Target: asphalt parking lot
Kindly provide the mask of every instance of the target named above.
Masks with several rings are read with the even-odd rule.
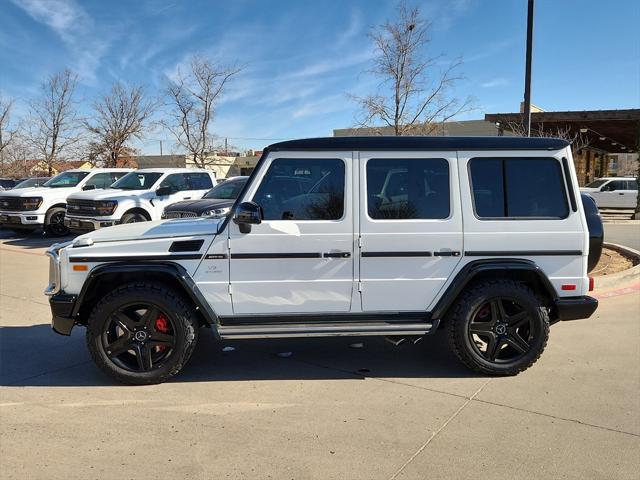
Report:
[[[554,325],[546,352],[535,366],[515,378],[494,378],[472,375],[450,354],[440,333],[416,345],[394,347],[381,339],[364,339],[364,348],[349,348],[354,339],[261,341],[216,344],[210,331],[202,330],[201,341],[191,362],[175,380],[159,386],[125,387],[113,383],[91,363],[79,327],[70,338],[55,335],[49,328],[50,311],[42,291],[47,281],[47,261],[42,252],[51,240],[36,236],[20,239],[3,234],[0,245],[0,477],[4,479],[173,478],[420,479],[457,478],[638,478],[640,464],[640,286],[602,293],[600,308],[591,319]],[[235,352],[221,352],[224,345],[235,346]],[[281,352],[293,352],[287,359],[276,355]]]

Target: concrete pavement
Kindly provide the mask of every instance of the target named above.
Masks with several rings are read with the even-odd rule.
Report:
[[[640,297],[637,292],[604,298],[593,319],[554,325],[546,352],[533,368],[514,378],[490,378],[471,374],[450,354],[441,333],[415,346],[394,347],[379,339],[365,339],[363,349],[348,348],[349,339],[257,341],[234,342],[235,352],[225,353],[205,329],[192,361],[174,381],[158,386],[126,387],[115,384],[90,362],[81,328],[68,338],[53,334],[49,327],[49,309],[42,291],[47,281],[47,262],[40,242],[4,241],[0,246],[0,479],[172,478],[429,479],[438,478],[637,478],[640,462]],[[294,352],[289,359],[274,355],[284,350]]]
[[[604,223],[605,237],[605,241],[629,247],[634,249],[640,251],[640,224],[610,224]]]

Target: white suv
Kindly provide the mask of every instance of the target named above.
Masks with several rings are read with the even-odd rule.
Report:
[[[637,204],[638,190],[638,182],[636,178],[632,177],[608,177],[597,179],[579,190],[588,194],[596,201],[598,208],[613,208],[628,209],[635,208]]]
[[[108,189],[98,192],[80,192],[68,197],[65,225],[75,231],[89,231],[117,224],[141,222],[160,219],[164,208],[168,205],[180,201],[191,199],[200,199],[215,183],[215,172],[199,169],[169,168],[151,168],[135,170],[122,178]]]
[[[162,382],[178,372],[193,353],[201,325],[210,327],[219,339],[236,339],[382,335],[414,341],[440,327],[446,328],[454,352],[470,369],[492,375],[515,375],[532,365],[544,351],[552,322],[590,317],[598,303],[587,294],[594,287],[587,273],[591,242],[568,142],[558,139],[501,137],[466,138],[444,137],[342,137],[281,142],[267,148],[227,218],[179,219],[119,226],[79,236],[75,241],[50,248],[50,284],[45,292],[50,298],[54,331],[68,335],[75,324],[85,326],[88,348],[97,365],[122,382],[137,384]]]
[[[43,185],[39,187],[2,192],[0,196],[0,225],[14,230],[27,231],[42,227],[50,234],[57,236],[66,236],[69,232],[64,223],[66,200],[71,193],[87,190],[104,189],[132,170],[119,168],[107,169],[96,169],[87,170],[76,169],[63,172],[49,180]]]

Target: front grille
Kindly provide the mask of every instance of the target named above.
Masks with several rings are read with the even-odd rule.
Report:
[[[198,216],[195,212],[187,211],[171,211],[167,212],[164,212],[162,216],[163,219],[167,219],[188,218],[194,218]]]
[[[96,216],[100,215],[97,209],[98,202],[90,200],[79,200],[69,199],[67,202],[66,213],[72,215],[79,215]]]
[[[0,210],[15,211],[24,211],[23,203],[21,197],[15,197],[5,196],[0,198]]]

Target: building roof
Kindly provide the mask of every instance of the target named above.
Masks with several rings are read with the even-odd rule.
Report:
[[[276,143],[269,146],[266,151],[334,150],[385,150],[389,151],[400,150],[427,150],[431,151],[456,150],[559,150],[569,145],[568,141],[556,138],[522,137],[429,137],[417,136],[365,136],[363,137],[327,137],[293,140]]]

